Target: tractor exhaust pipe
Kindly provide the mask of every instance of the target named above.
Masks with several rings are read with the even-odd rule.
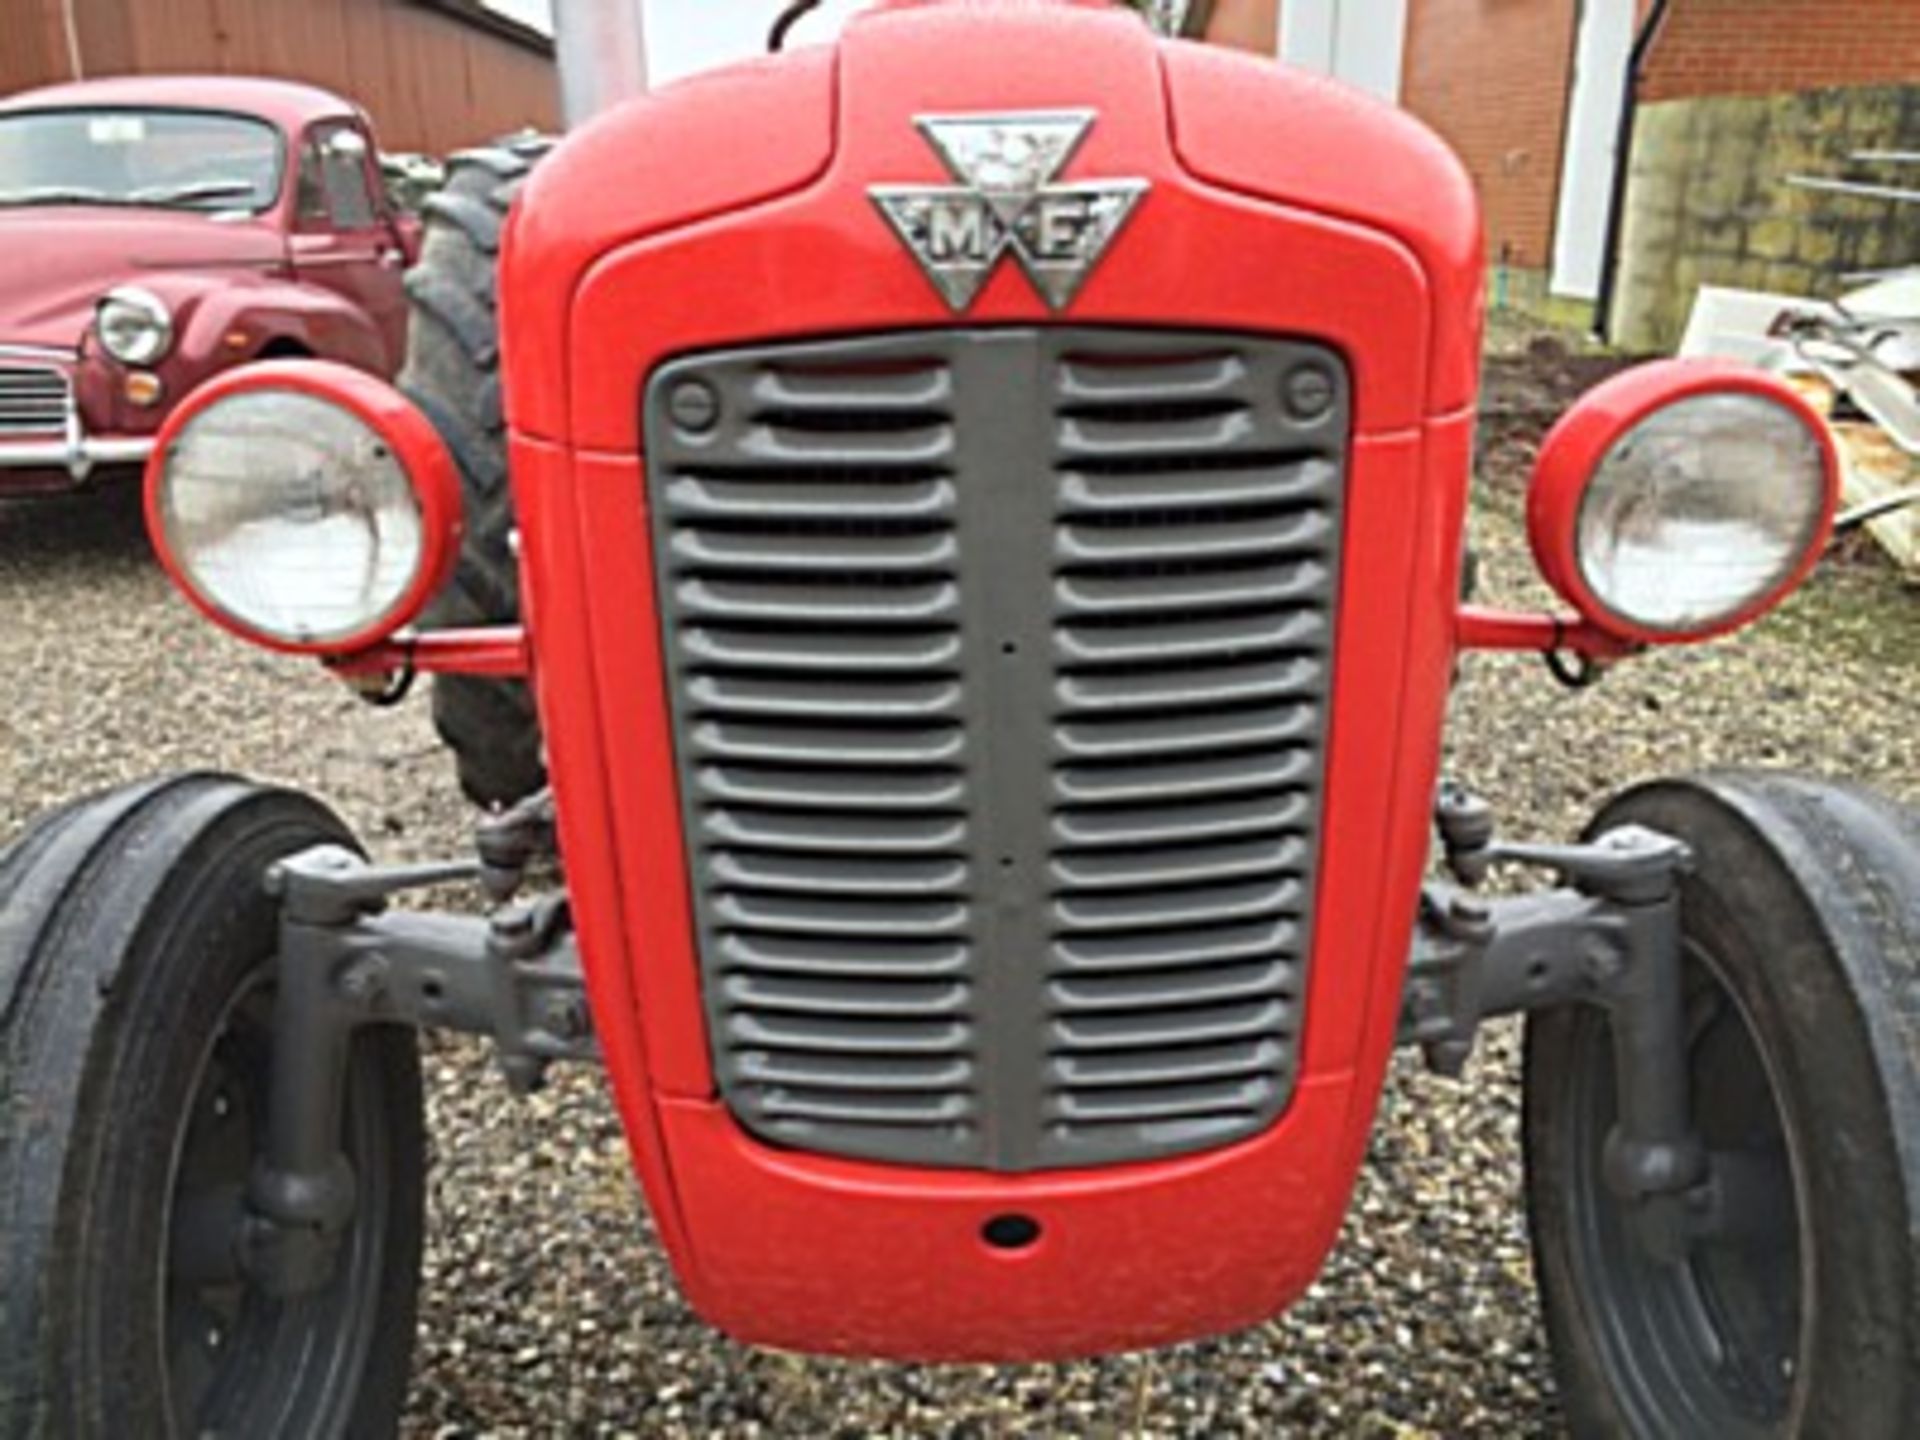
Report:
[[[553,6],[556,49],[564,122],[572,130],[611,106],[646,93],[648,86],[645,40],[644,0],[566,0]]]

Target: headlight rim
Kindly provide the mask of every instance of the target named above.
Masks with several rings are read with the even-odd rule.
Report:
[[[1618,373],[1581,396],[1550,430],[1541,446],[1528,492],[1527,523],[1530,546],[1543,577],[1590,625],[1637,646],[1699,643],[1742,628],[1774,608],[1805,581],[1828,546],[1840,500],[1841,463],[1834,435],[1815,409],[1793,389],[1769,373],[1735,362],[1707,358],[1652,361]],[[1602,464],[1629,433],[1661,411],[1686,401],[1721,395],[1745,395],[1776,405],[1814,439],[1821,465],[1821,493],[1816,522],[1797,561],[1778,581],[1738,609],[1698,625],[1668,628],[1651,625],[1615,610],[1590,585],[1578,552],[1581,510]]]
[[[177,338],[172,309],[162,297],[139,285],[120,285],[108,290],[95,302],[93,330],[102,350],[110,359],[123,366],[146,369],[163,362],[172,352]],[[113,347],[104,320],[107,309],[114,305],[129,306],[143,311],[154,323],[154,328],[159,337],[157,344],[150,354],[124,354]]]
[[[375,376],[329,360],[291,359],[259,362],[222,374],[193,391],[169,416],[157,436],[143,482],[144,515],[151,543],[172,583],[204,617],[241,638],[278,653],[342,660],[375,648],[412,623],[451,578],[465,524],[459,474],[448,448],[428,418],[392,385]],[[241,395],[276,391],[297,393],[341,408],[381,437],[400,468],[420,509],[422,555],[402,595],[376,618],[347,634],[318,639],[300,638],[262,628],[231,612],[203,588],[175,551],[168,529],[165,495],[168,464],[176,444],[189,425],[222,402]]]

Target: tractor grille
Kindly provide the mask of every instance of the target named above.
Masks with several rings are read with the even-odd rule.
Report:
[[[65,432],[71,407],[70,387],[65,372],[55,367],[0,361],[0,435],[59,435]]]
[[[1048,328],[926,332],[696,356],[661,367],[647,390],[648,473],[698,939],[714,1059],[725,1101],[753,1134],[794,1148],[895,1162],[1014,1171],[1149,1159],[1256,1134],[1283,1111],[1294,1081],[1315,866],[1347,413],[1345,366],[1328,350],[1295,341],[1137,330]]]

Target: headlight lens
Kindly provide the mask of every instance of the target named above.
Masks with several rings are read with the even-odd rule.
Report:
[[[244,629],[290,646],[318,647],[359,638],[371,644],[411,598],[428,557],[427,522],[409,476],[381,434],[350,410],[293,388],[242,390],[210,404],[186,422],[165,452],[152,500],[165,547],[184,578],[207,604]]]
[[[109,292],[99,303],[96,316],[96,328],[102,347],[110,356],[124,364],[140,366],[152,365],[165,356],[173,342],[172,317],[165,303],[147,291],[128,287]]]
[[[1803,563],[1824,522],[1827,497],[1824,446],[1799,415],[1761,394],[1726,391],[1685,397],[1651,413],[1614,442],[1590,480],[1580,504],[1575,531],[1575,557],[1585,584],[1599,602],[1621,619],[1646,630],[1682,634],[1711,630],[1754,608],[1786,584]]]

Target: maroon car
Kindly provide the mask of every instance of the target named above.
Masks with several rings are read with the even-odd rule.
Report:
[[[389,376],[402,360],[406,319],[402,273],[417,247],[417,230],[387,206],[368,118],[351,103],[319,89],[267,80],[179,76],[123,78],[37,89],[0,101],[0,383],[0,495],[71,488],[98,474],[143,463],[167,411],[187,392],[217,372],[262,357],[313,355]]]

